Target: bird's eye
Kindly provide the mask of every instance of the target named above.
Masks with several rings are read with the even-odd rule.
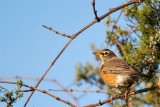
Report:
[[[102,55],[106,56],[110,53],[105,51],[101,53],[103,54]]]

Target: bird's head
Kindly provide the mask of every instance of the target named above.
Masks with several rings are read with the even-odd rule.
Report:
[[[111,50],[107,49],[102,49],[104,50],[99,50],[94,52],[93,54],[95,54],[95,55],[97,59],[98,60],[102,60],[100,61],[104,62],[114,57],[116,57],[116,56]]]

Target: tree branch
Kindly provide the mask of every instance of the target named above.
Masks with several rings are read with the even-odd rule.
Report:
[[[25,84],[20,84],[25,87],[30,88],[30,89],[35,91],[35,90],[50,96],[51,97],[57,100],[67,104],[68,105],[70,105],[72,107],[76,107],[76,106],[68,101],[65,100],[50,93],[45,90],[42,90],[35,87],[30,86]],[[13,82],[3,81],[0,80],[0,83],[9,84],[17,84],[17,82]]]
[[[91,104],[83,107],[94,107],[104,105],[104,104],[112,102],[114,100],[119,99],[125,97],[125,94],[121,94],[117,95],[113,97],[108,99],[101,102],[95,103],[97,104]],[[157,89],[158,88],[160,88],[157,83],[156,85],[149,88],[141,89],[142,90],[133,91],[129,93],[128,92],[128,96],[129,96],[141,93],[146,92]]]
[[[0,80],[4,81],[8,80],[7,81],[11,79],[22,79],[25,80],[23,79],[28,80],[35,80],[35,81],[39,80],[39,78],[24,76],[19,77],[21,76],[13,76],[11,77],[6,77],[0,78]],[[58,86],[63,90],[67,90],[67,88],[66,88],[60,83],[55,79],[53,79],[45,78],[43,81],[51,82],[56,84]],[[78,107],[80,107],[80,105],[77,98],[70,92],[65,91],[75,102]],[[31,92],[35,90],[30,89],[32,90],[21,90],[21,92]]]
[[[35,86],[35,88],[37,88],[43,79],[52,67],[57,60],[68,46],[72,41],[74,39],[81,33],[86,30],[86,29],[90,27],[94,24],[98,22],[96,19],[94,20],[80,30],[76,33],[72,35],[70,39],[62,49],[56,57],[51,63],[45,72],[39,80]],[[99,17],[100,21],[102,20],[109,15],[114,12],[127,6],[138,3],[140,3],[136,0],[131,0],[131,1],[127,3],[112,9],[110,11]],[[33,94],[35,90],[30,94],[30,95],[27,100],[25,104],[24,103],[24,107],[26,107],[26,106]]]

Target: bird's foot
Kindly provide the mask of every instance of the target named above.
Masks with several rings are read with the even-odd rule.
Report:
[[[113,105],[113,96],[111,95],[109,99],[110,99],[110,104]]]
[[[128,92],[130,91],[126,90],[124,99],[127,100],[128,98]]]

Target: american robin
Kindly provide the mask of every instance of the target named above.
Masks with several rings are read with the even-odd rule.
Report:
[[[99,68],[99,70],[103,80],[106,84],[112,87],[118,88],[122,89],[131,87],[133,84],[134,83],[138,80],[138,78],[145,76],[146,75],[139,72],[132,66],[124,60],[117,57],[111,50],[107,49],[105,49],[98,51],[94,52],[94,53],[99,60],[101,60],[100,70]]]

